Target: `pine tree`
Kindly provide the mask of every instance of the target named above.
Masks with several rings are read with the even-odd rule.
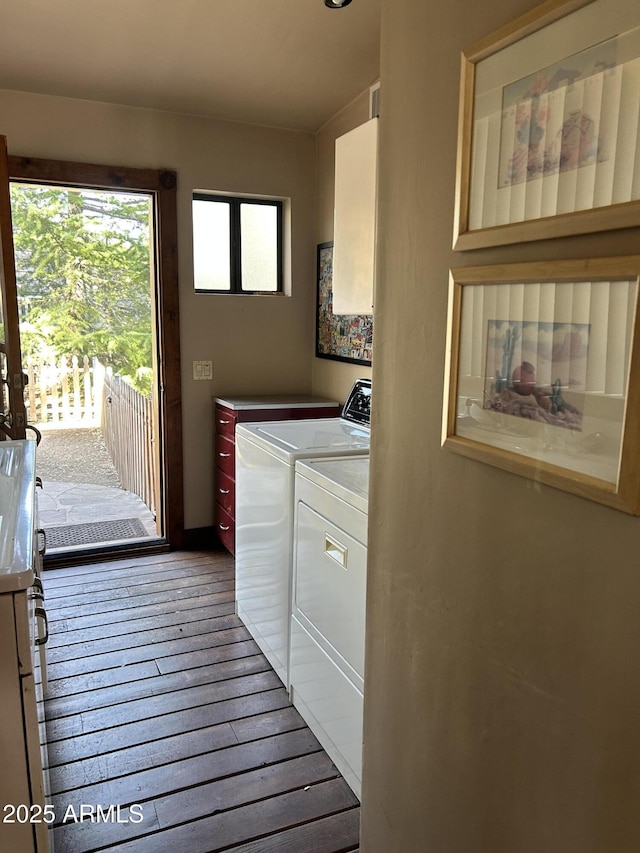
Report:
[[[11,184],[11,195],[22,348],[24,357],[94,356],[142,390],[149,390],[152,363],[151,308],[150,199],[148,195],[17,184]]]

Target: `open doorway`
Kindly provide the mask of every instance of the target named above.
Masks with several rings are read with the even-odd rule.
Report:
[[[181,443],[174,173],[11,158],[9,162],[23,366],[30,379],[25,390],[26,418],[42,432],[38,472],[46,486],[39,494],[40,522],[48,534],[48,555],[81,558],[132,549],[180,547],[183,532]]]
[[[154,343],[155,292],[153,270],[153,206],[150,194],[13,181],[10,188],[23,369],[27,374],[25,401],[27,420],[42,433],[36,471],[45,485],[39,496],[39,522],[46,534],[48,552],[56,553],[145,543],[162,538],[162,527],[157,515],[159,481],[155,434],[157,426],[157,360]]]

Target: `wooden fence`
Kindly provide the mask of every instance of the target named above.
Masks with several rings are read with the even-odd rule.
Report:
[[[24,392],[28,423],[47,428],[87,427],[100,428],[106,445],[119,478],[122,488],[139,496],[154,513],[156,509],[157,469],[155,458],[153,400],[139,394],[118,375],[112,375],[111,368],[106,368],[95,358],[74,356],[70,359],[27,361],[28,384]]]
[[[48,425],[73,426],[100,426],[103,395],[102,391],[104,375],[104,369],[97,359],[90,359],[85,355],[81,362],[76,355],[69,359],[63,356],[59,361],[42,359],[37,361],[29,359],[27,365],[28,384],[25,390],[25,401],[28,422],[38,426]]]
[[[142,396],[118,375],[113,375],[108,367],[104,375],[102,413],[102,433],[123,488],[138,495],[152,511],[156,511],[157,468],[155,461],[154,410],[152,398]]]

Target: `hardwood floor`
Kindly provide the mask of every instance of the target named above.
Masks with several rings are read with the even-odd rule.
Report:
[[[56,814],[55,853],[89,853],[98,849],[126,853],[215,853],[344,853],[358,849],[359,802],[288,700],[287,692],[234,612],[234,560],[225,553],[174,553],[44,572],[49,629],[49,696],[46,703],[50,785]]]

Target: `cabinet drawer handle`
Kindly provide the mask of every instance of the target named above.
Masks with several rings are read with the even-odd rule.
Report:
[[[225,495],[229,494],[230,492],[230,490],[222,489],[224,488],[219,488],[219,493]]]
[[[49,637],[48,622],[47,615],[45,609],[41,607],[35,607],[35,614],[36,618],[40,618],[44,621],[45,631],[44,637],[39,637],[35,639],[35,645],[45,645],[48,641]]]
[[[45,556],[47,544],[46,539],[46,533],[45,529],[39,528],[37,531],[38,537],[42,537],[43,544],[42,548],[38,547],[38,552],[40,556]]]
[[[219,524],[219,529],[225,532],[229,531],[230,530],[230,526],[222,525],[224,524]]]
[[[347,569],[347,564],[348,548],[340,544],[327,533],[325,531],[324,551],[327,555],[339,564],[342,568]]]
[[[224,419],[220,419],[219,418],[218,423],[222,425],[227,425],[231,423],[231,421],[229,420]]]
[[[230,453],[222,452],[220,452],[219,455],[220,457],[224,458],[228,458],[232,455]]]

